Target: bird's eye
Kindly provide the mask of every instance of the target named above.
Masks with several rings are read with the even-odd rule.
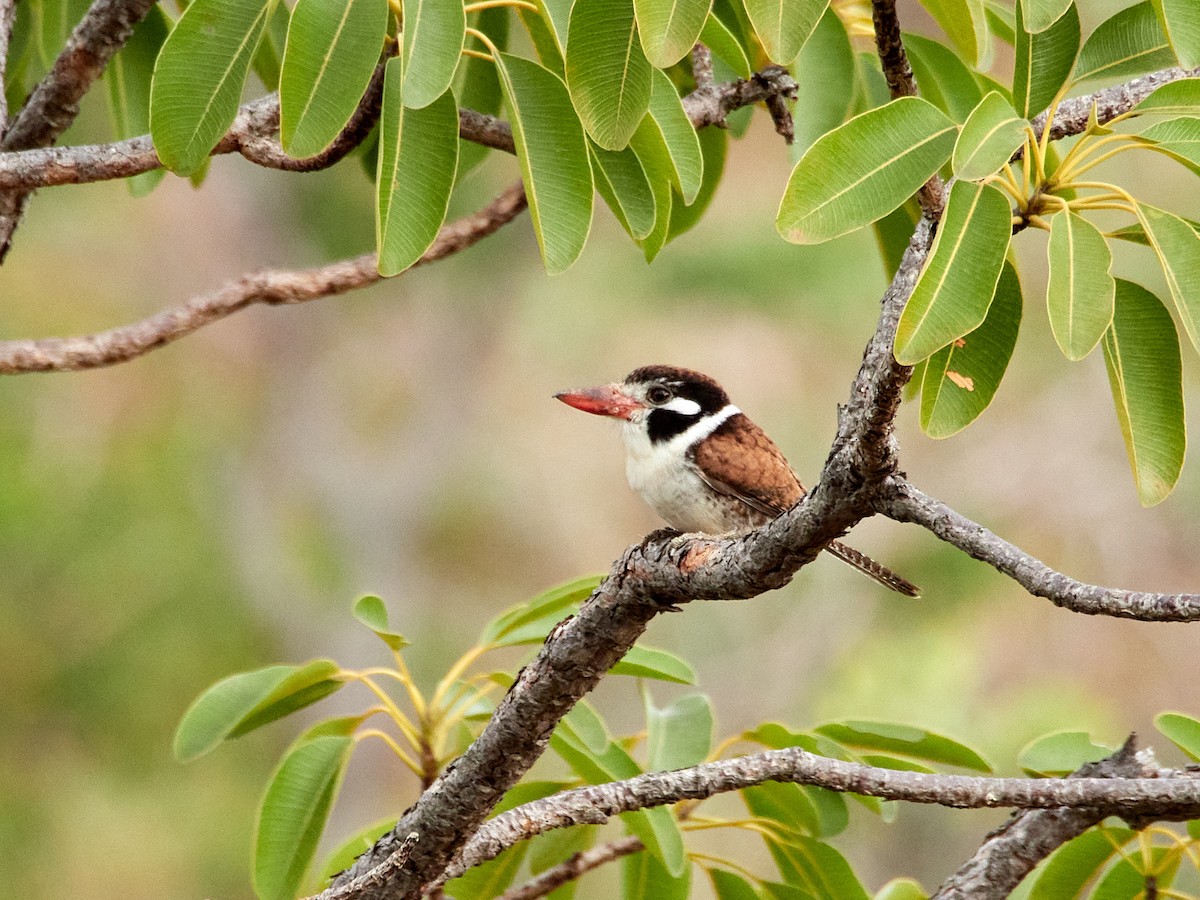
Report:
[[[647,392],[647,399],[652,403],[656,405],[661,405],[669,401],[672,397],[672,393],[667,389],[660,386],[653,386]]]

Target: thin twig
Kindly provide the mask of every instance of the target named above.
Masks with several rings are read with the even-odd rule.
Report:
[[[349,900],[358,896],[363,890],[382,884],[391,873],[401,870],[407,862],[412,851],[419,839],[419,834],[415,831],[409,833],[397,849],[377,868],[343,885],[339,888],[321,895],[326,900]]]
[[[88,336],[0,342],[0,374],[91,369],[130,360],[186,336],[202,327],[255,304],[295,304],[347,292],[380,281],[374,253],[306,270],[272,270],[240,276],[219,289],[135,323]],[[518,182],[504,191],[484,208],[443,227],[432,245],[413,267],[424,265],[462,251],[511,221],[527,206],[523,186]]]
[[[12,34],[15,12],[15,0],[0,0],[0,88],[6,85],[8,57],[11,45]],[[7,95],[5,90],[0,89],[0,140],[1,142],[8,128],[8,112]]]
[[[608,863],[644,850],[646,845],[636,835],[628,835],[621,838],[575,854],[563,862],[546,870],[527,882],[502,894],[497,900],[536,900],[549,894],[563,885],[578,879],[587,873]]]
[[[715,83],[712,52],[704,43],[696,43],[691,52],[693,78],[697,88],[707,88]]]

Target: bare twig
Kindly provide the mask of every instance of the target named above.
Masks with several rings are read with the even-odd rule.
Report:
[[[689,769],[643,775],[627,780],[568,791],[520,806],[486,822],[445,871],[449,879],[494,857],[512,845],[553,829],[581,824],[601,824],[613,816],[633,810],[709,797],[770,781],[815,785],[836,791],[957,808],[1014,807],[1028,809],[1086,808],[1109,815],[1184,820],[1200,815],[1200,774],[1161,770],[1138,760],[1122,767],[1123,777],[1109,777],[1109,769],[1091,770],[1086,777],[1048,778],[1003,778],[923,773],[879,768],[815,755],[799,748],[788,748],[706,763]]]
[[[621,838],[575,854],[565,861],[546,870],[519,887],[511,889],[500,896],[497,900],[536,900],[549,894],[558,888],[603,865],[645,849],[643,842],[636,835],[628,835]]]
[[[728,114],[739,108],[768,100],[779,95],[794,100],[798,87],[786,69],[778,66],[770,66],[755,74],[749,79],[741,79],[717,85],[700,86],[682,99],[684,108],[696,128],[712,125],[723,128]]]
[[[1102,808],[1084,807],[1079,808],[1026,810],[1016,813],[1003,825],[990,834],[973,856],[939,887],[931,900],[1001,900],[1009,895],[1037,864],[1057,848],[1105,819],[1110,814]],[[1138,778],[1156,770],[1148,751],[1138,752],[1132,734],[1122,748],[1108,758],[1081,766],[1071,777]]]
[[[129,360],[172,342],[204,326],[254,304],[294,304],[339,294],[380,281],[373,253],[307,270],[273,270],[245,275],[208,294],[201,295],[176,308],[166,310],[139,322],[89,336],[0,342],[0,374],[74,370],[94,368]],[[443,227],[433,244],[413,267],[430,263],[466,249],[516,217],[527,206],[523,186],[517,182],[482,209]]]
[[[1056,605],[1078,613],[1110,616],[1157,622],[1192,622],[1200,620],[1200,595],[1148,593],[1085,584],[1052,569],[1040,561],[901,479],[889,484],[880,508],[883,513],[898,521],[919,524],[943,540],[1011,577],[1033,595],[1046,598]]]
[[[698,88],[703,88],[713,85],[715,81],[713,67],[713,57],[710,49],[704,43],[697,43],[692,50],[691,55],[693,79]]]
[[[95,0],[76,27],[51,69],[37,86],[0,142],[0,150],[8,151],[48,146],[74,121],[82,98],[103,72],[109,60],[127,41],[137,23],[145,16],[156,0]],[[0,194],[0,263],[6,257],[28,193],[19,191]]]
[[[322,895],[325,900],[348,900],[357,896],[366,888],[381,885],[390,873],[402,869],[419,839],[419,834],[415,831],[409,833],[394,852],[377,868],[344,885],[336,890]]]
[[[0,87],[6,84],[6,78],[9,50],[10,50],[15,10],[15,0],[0,0]],[[0,143],[8,129],[8,108],[6,92],[0,88]]]

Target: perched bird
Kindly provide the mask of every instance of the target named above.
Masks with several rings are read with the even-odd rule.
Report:
[[[713,378],[692,370],[656,364],[634,370],[623,382],[555,394],[556,398],[576,409],[621,420],[626,454],[626,475],[631,486],[671,527],[683,532],[720,534],[764,524],[800,502],[806,491],[779,449],[769,437],[730,401],[725,391]],[[885,587],[908,596],[919,597],[919,588],[875,561],[836,540],[824,549]]]

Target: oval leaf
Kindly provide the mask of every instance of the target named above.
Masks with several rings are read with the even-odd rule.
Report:
[[[855,78],[854,52],[844,24],[832,9],[827,9],[791,67],[792,74],[800,84],[823,84],[823,90],[801,92],[793,108],[795,135],[792,150],[796,159],[820,137],[843,123],[848,115],[854,98]]]
[[[1067,10],[1073,0],[1019,0],[1026,26],[1031,33],[1039,33],[1046,30],[1057,21]]]
[[[711,882],[714,894],[718,900],[760,900],[761,896],[751,883],[740,875],[720,869],[710,868],[706,870]]]
[[[1151,0],[1143,1],[1120,11],[1099,25],[1083,44],[1076,66],[1076,78],[1080,80],[1088,78],[1124,79],[1170,66],[1175,59]]]
[[[403,0],[402,8],[404,25],[402,55],[406,62],[403,75],[403,103],[410,108],[419,109],[432,103],[443,95],[451,85],[465,41],[466,15],[462,3],[443,0]]]
[[[1192,717],[1180,713],[1166,712],[1155,717],[1154,723],[1158,730],[1174,743],[1194,761],[1200,762],[1200,721]]]
[[[639,645],[635,645],[610,671],[614,674],[629,675],[691,685],[696,683],[696,673],[687,661],[669,652]]]
[[[1113,321],[1103,340],[1104,355],[1115,406],[1141,503],[1148,507],[1162,501],[1172,490],[1179,477],[1186,448],[1180,350],[1173,320],[1158,298],[1140,285],[1118,278]]]
[[[384,95],[379,128],[380,139],[377,180],[377,236],[379,273],[385,276],[395,275],[417,262],[434,241],[445,219],[456,172],[458,147],[458,112],[452,92],[448,88],[441,97],[418,110],[402,105],[401,60],[394,57],[388,61],[385,73]]]
[[[954,184],[929,257],[898,323],[895,345],[895,358],[904,365],[913,365],[975,329],[983,322],[995,292],[1011,237],[1011,210],[1004,194],[988,185],[959,181]]]
[[[920,413],[920,425],[927,435],[934,438],[945,438],[967,427],[990,405],[1009,362],[1016,342],[1022,311],[1022,295],[1016,269],[1006,260],[985,320],[979,327],[943,348],[929,358],[922,377]]]
[[[176,757],[182,761],[188,761],[208,752],[224,740],[238,736],[314,702],[340,688],[344,682],[332,679],[339,669],[332,660],[313,660],[303,666],[279,665],[230,676],[211,686],[194,701],[184,715],[176,731],[173,748]]]
[[[653,229],[655,221],[654,193],[643,167],[634,151],[628,147],[620,151],[609,151],[592,144],[590,148],[593,164],[593,172],[597,189],[623,227],[635,240],[645,238]]]
[[[622,897],[631,900],[639,898],[654,898],[654,900],[688,900],[690,892],[691,867],[685,867],[679,874],[673,874],[651,853],[644,852],[626,856],[622,861]],[[624,818],[631,818],[628,814]]]
[[[1113,748],[1094,743],[1087,733],[1078,731],[1064,731],[1038,738],[1026,745],[1018,754],[1018,763],[1030,777],[1064,777],[1074,772],[1085,763],[1098,761],[1112,754]]]
[[[985,772],[992,772],[991,767],[979,754],[962,744],[944,736],[924,729],[890,723],[855,720],[819,726],[815,731],[849,747],[903,754],[923,760]]]
[[[1165,29],[1167,36],[1181,67],[1191,69],[1200,66],[1200,5],[1193,0],[1153,0]]]
[[[567,87],[579,117],[588,133],[602,148],[619,151],[627,145],[649,107],[651,91],[651,67],[639,44],[632,0],[576,0],[571,11],[565,66]]]
[[[1200,236],[1181,218],[1164,210],[1139,203],[1137,209],[1139,217],[1151,246],[1157,256],[1173,300],[1183,322],[1186,331],[1194,346],[1200,349]]]
[[[958,127],[927,101],[908,96],[863,113],[816,141],[792,170],[778,213],[775,227],[792,243],[820,243],[856,230],[891,212],[911,197],[950,156]]]
[[[685,205],[690,205],[699,193],[704,178],[704,161],[697,133],[683,108],[678,92],[668,76],[660,70],[653,70],[651,98],[647,116],[638,127],[634,141],[634,148],[645,163],[643,151],[647,142],[661,146],[669,163],[668,173],[672,185],[682,198]]]
[[[1055,339],[1065,356],[1073,361],[1083,359],[1096,347],[1112,320],[1115,291],[1115,281],[1110,272],[1112,256],[1104,236],[1095,226],[1078,214],[1068,211],[1053,217],[1048,245],[1049,271],[1047,298],[1049,319]]]
[[[1136,105],[1135,111],[1165,115],[1194,114],[1200,113],[1200,78],[1186,78],[1169,82],[1159,87]]]
[[[398,632],[389,629],[387,611],[384,603],[381,598],[373,595],[366,595],[356,601],[353,612],[354,616],[371,630],[393,650],[398,651],[410,644],[405,637]]]
[[[714,720],[711,702],[704,694],[688,694],[679,698],[665,708],[656,708],[648,691],[643,694],[647,731],[647,762],[649,771],[669,771],[697,765],[706,758],[711,748]]]
[[[271,779],[261,806],[257,825],[254,867],[254,886],[259,897],[265,900],[288,900],[298,893],[327,819],[354,742],[351,736],[328,734],[298,743],[284,757]]]
[[[983,98],[983,91],[977,78],[954,51],[938,42],[920,35],[905,33],[903,39],[914,73],[920,86],[921,95],[957,122],[964,122]]]
[[[634,0],[637,25],[643,50],[650,63],[659,68],[666,68],[677,62],[689,53],[697,41],[707,19],[711,5],[711,0]]]
[[[543,640],[551,627],[591,595],[603,580],[603,576],[588,576],[553,587],[527,602],[511,608],[500,614],[485,626],[479,643],[491,647],[508,646],[512,644]],[[528,637],[530,626],[536,626],[536,631],[540,636]]]
[[[1016,114],[1011,105],[1000,93],[993,91],[987,94],[967,119],[958,137],[952,156],[954,173],[960,178],[970,180],[982,179],[997,172],[1008,161],[1023,142],[1028,122]]]
[[[745,9],[769,59],[778,65],[788,65],[795,59],[827,7],[829,0],[745,0]]]
[[[1032,33],[1023,23],[1020,6],[1017,7],[1015,60],[1012,93],[1014,107],[1024,118],[1031,118],[1041,112],[1049,105],[1070,76],[1080,47],[1081,33],[1078,11],[1072,1],[1065,13],[1050,27],[1038,33]]]
[[[510,113],[514,140],[528,198],[531,217],[547,273],[556,274],[568,268],[580,255],[591,227],[594,188],[586,140],[566,87],[556,75],[529,60],[508,54],[501,54],[497,64]],[[526,116],[533,126],[526,128]]]
[[[254,53],[276,0],[193,0],[166,40],[157,61],[151,89],[150,128],[156,150],[165,167],[185,177],[197,171],[233,121]]]
[[[328,147],[339,134],[357,107],[371,78],[386,34],[388,11],[387,0],[297,0],[290,22],[280,81],[280,137],[284,150],[295,157],[313,156]]]

